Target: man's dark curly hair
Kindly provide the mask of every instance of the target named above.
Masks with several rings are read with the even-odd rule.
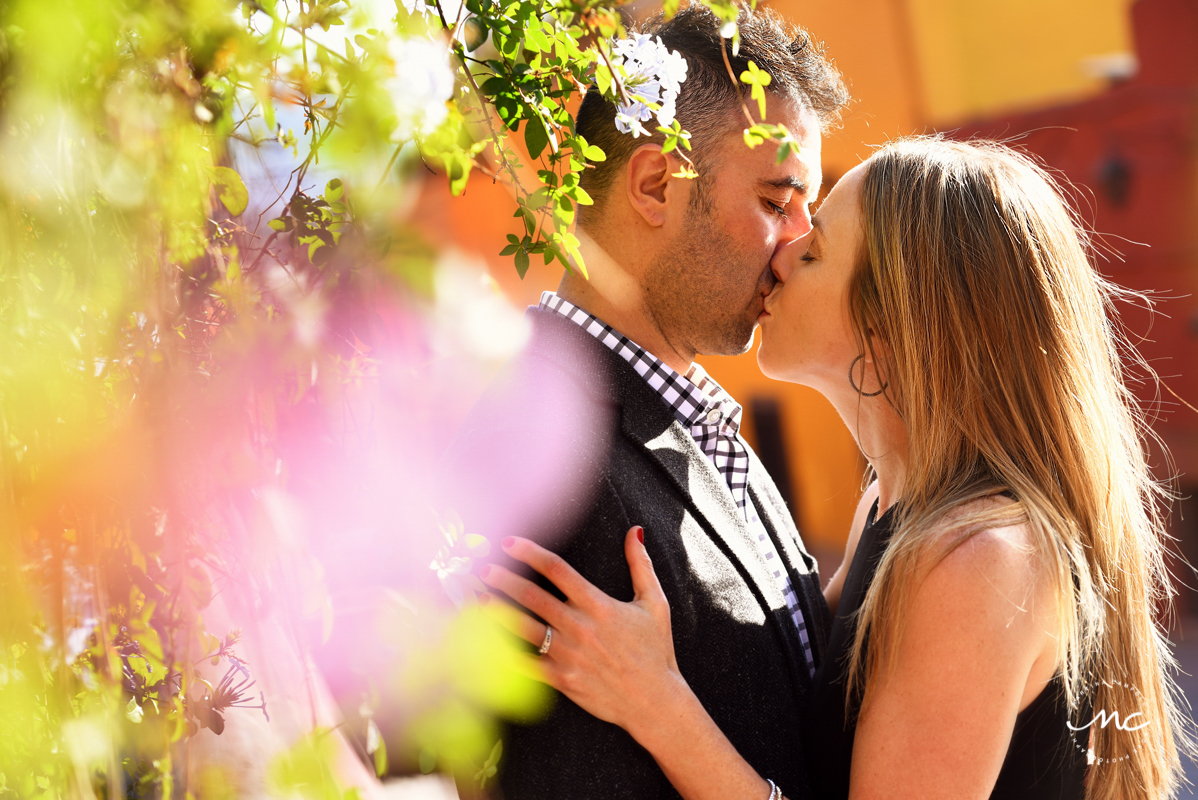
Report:
[[[816,114],[823,133],[836,126],[850,96],[839,73],[826,57],[823,45],[773,11],[742,7],[738,20],[741,40],[738,55],[732,56],[730,41],[720,37],[720,20],[705,7],[694,2],[668,20],[659,15],[641,26],[640,32],[658,36],[669,50],[678,50],[688,63],[687,76],[677,99],[676,115],[683,128],[692,134],[690,155],[700,174],[697,190],[701,197],[710,186],[711,174],[717,168],[716,145],[728,133],[744,127],[745,121],[739,106],[738,93],[721,56],[721,47],[726,48],[733,71],[738,78],[751,61],[772,77],[766,95],[793,99]],[[585,171],[580,185],[595,199],[594,211],[600,212],[614,179],[638,147],[651,142],[661,143],[665,138],[656,131],[650,139],[619,133],[614,123],[616,108],[593,87],[586,95],[576,118],[577,132],[606,153],[606,160]],[[579,223],[585,226],[592,213],[582,212]],[[741,85],[747,102],[749,87]],[[657,123],[652,121],[646,126],[654,130]]]

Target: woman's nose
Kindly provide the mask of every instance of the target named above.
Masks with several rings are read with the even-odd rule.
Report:
[[[777,248],[771,260],[771,270],[778,282],[785,282],[789,278],[797,261],[801,256],[806,246],[806,237],[784,243]]]

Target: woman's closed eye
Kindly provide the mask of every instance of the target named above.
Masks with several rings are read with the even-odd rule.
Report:
[[[822,256],[822,249],[823,243],[818,221],[814,219],[812,220],[814,229],[810,237],[806,243],[806,247],[799,260],[804,263],[810,263],[820,260]]]

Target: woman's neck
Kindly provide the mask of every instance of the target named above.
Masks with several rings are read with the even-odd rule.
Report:
[[[879,516],[903,496],[908,461],[908,443],[906,427],[890,402],[884,395],[873,397],[862,397],[853,392],[845,392],[836,397],[828,397],[853,435],[859,448],[876,474],[879,490]]]

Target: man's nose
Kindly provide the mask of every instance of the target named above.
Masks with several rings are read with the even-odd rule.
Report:
[[[801,213],[790,215],[789,222],[781,238],[785,241],[792,241],[806,237],[813,229],[811,213],[811,208],[809,204],[803,204]]]

